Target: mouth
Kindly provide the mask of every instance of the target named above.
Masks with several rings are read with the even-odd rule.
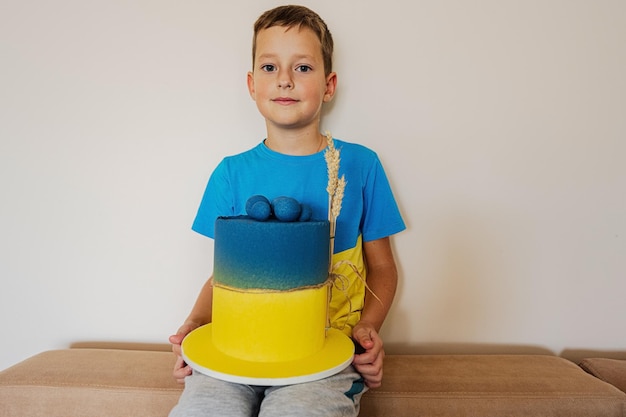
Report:
[[[274,101],[272,102],[282,105],[289,105],[297,103],[299,101],[292,98],[286,97],[279,97],[271,100]]]

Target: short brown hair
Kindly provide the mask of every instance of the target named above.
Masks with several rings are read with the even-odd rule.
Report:
[[[320,41],[325,73],[328,76],[332,71],[332,56],[334,46],[332,36],[326,24],[318,14],[304,6],[288,5],[286,6],[280,6],[265,12],[258,18],[254,25],[254,32],[252,53],[253,65],[255,61],[256,47],[256,40],[258,33],[262,30],[277,26],[283,26],[289,28],[295,27],[300,28],[304,27],[312,30],[317,36]]]

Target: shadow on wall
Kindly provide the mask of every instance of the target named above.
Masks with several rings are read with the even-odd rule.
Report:
[[[133,341],[126,342],[118,341],[120,342],[102,341],[80,341],[70,344],[69,348],[74,349],[101,349],[124,350],[153,351],[171,351],[173,347],[169,344],[163,343],[153,343],[131,342]]]
[[[568,348],[563,350],[560,355],[560,356],[576,363],[579,363],[582,359],[589,358],[606,358],[611,359],[626,360],[626,351],[611,351],[601,350],[579,349]]]
[[[546,348],[538,346],[526,345],[489,344],[471,343],[430,343],[413,345],[401,343],[386,343],[385,348],[386,354],[407,355],[547,355],[554,356],[556,353]],[[567,348],[563,350],[558,356],[578,364],[584,358],[606,358],[611,359],[626,360],[626,351],[615,351]]]
[[[524,355],[555,355],[549,349],[537,346],[523,345],[485,344],[473,343],[430,343],[413,345],[401,343],[389,343],[385,344],[385,353],[392,354],[417,355],[491,355],[499,354]]]

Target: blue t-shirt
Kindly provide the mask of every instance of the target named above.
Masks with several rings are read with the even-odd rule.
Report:
[[[245,214],[245,203],[250,196],[261,194],[271,200],[280,196],[291,197],[313,208],[313,219],[322,220],[328,218],[327,170],[323,151],[311,155],[301,156],[285,155],[269,149],[263,142],[250,150],[237,155],[224,158],[211,175],[192,228],[199,233],[214,238],[214,222],[218,216],[232,216]],[[340,164],[339,177],[344,175],[347,182],[340,215],[337,220],[335,252],[340,252],[354,246],[360,234],[365,242],[382,238],[404,230],[405,226],[383,168],[376,154],[364,146],[345,142],[335,139],[335,146],[340,152]]]
[[[346,186],[341,210],[337,223],[332,264],[347,260],[360,274],[355,274],[353,269],[343,264],[335,272],[346,280],[342,285],[333,287],[331,306],[331,323],[348,334],[359,319],[364,300],[366,272],[361,243],[386,237],[404,230],[405,226],[383,168],[376,154],[364,146],[334,139],[335,146],[340,152],[340,162],[339,177],[345,174]],[[328,219],[327,168],[323,150],[312,155],[300,156],[285,155],[269,149],[264,143],[237,155],[224,158],[211,175],[194,222],[192,230],[214,239],[214,224],[217,217],[244,215],[247,198],[258,194],[263,195],[271,201],[278,196],[291,197],[312,208],[313,219],[321,220]]]

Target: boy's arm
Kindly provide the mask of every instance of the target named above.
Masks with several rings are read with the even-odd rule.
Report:
[[[370,292],[366,290],[365,302],[360,321],[355,326],[352,333],[355,340],[365,349],[364,353],[355,355],[353,363],[355,367],[364,378],[367,385],[372,388],[380,386],[382,379],[382,367],[384,355],[383,345],[378,333],[386,317],[395,295],[397,284],[397,271],[389,237],[363,243],[365,259],[367,267],[367,284],[380,301],[375,298]]]
[[[211,322],[212,308],[213,280],[211,276],[203,286],[189,316],[175,334],[170,336],[169,340],[172,345],[172,349],[177,357],[173,373],[174,378],[179,382],[184,382],[184,378],[191,374],[191,368],[183,361],[181,351],[181,343],[185,336],[193,330],[205,324]]]

